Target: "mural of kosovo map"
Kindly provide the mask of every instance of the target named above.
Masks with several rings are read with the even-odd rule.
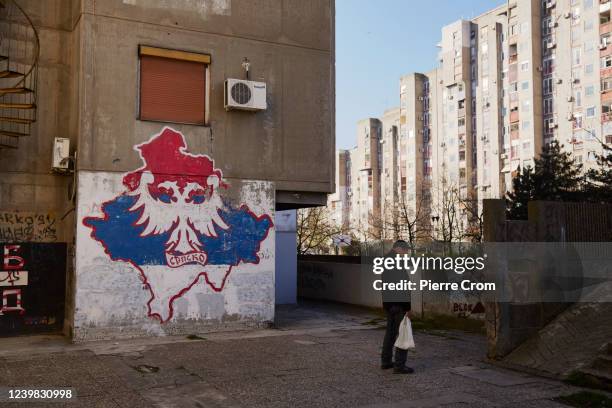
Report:
[[[194,155],[187,152],[185,138],[181,133],[167,127],[148,141],[135,147],[144,163],[142,167],[125,175],[123,181],[126,191],[112,200],[102,204],[103,217],[88,217],[83,220],[84,225],[92,229],[91,237],[102,244],[107,255],[114,261],[128,262],[140,271],[143,282],[152,295],[148,303],[148,315],[157,318],[163,323],[172,318],[174,301],[200,282],[218,292],[222,291],[232,268],[242,263],[258,264],[260,246],[273,224],[269,214],[256,215],[244,204],[236,208],[223,201],[220,191],[229,187],[223,180],[221,171],[214,168],[214,161],[205,155]]]

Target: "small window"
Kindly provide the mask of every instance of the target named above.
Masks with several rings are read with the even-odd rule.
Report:
[[[592,107],[588,107],[586,110],[586,117],[589,118],[593,118],[595,115],[595,108],[593,105]]]
[[[139,50],[140,60],[140,86],[139,119],[144,120],[201,125],[207,124],[207,77],[210,60],[209,55],[144,46],[140,46]]]

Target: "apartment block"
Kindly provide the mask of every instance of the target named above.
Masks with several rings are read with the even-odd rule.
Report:
[[[350,204],[350,213],[349,217],[351,229],[362,239],[380,238],[380,228],[379,224],[381,196],[380,182],[382,158],[381,156],[382,122],[374,117],[358,121],[357,128],[357,146],[350,150],[350,173],[351,183],[349,196]]]
[[[351,181],[351,170],[350,151],[346,150],[337,150],[335,160],[335,178],[336,188],[334,193],[328,196],[328,202],[327,206],[330,213],[329,216],[331,221],[336,225],[345,229],[349,229],[350,209]]]
[[[399,78],[399,108],[386,111],[382,118],[381,153],[373,153],[374,143],[365,139],[366,129],[372,134],[372,119],[359,123],[358,147],[350,152],[356,163],[365,163],[365,147],[371,149],[368,156],[377,155],[382,161],[352,167],[353,182],[348,186],[355,194],[350,201],[352,205],[350,220],[352,230],[359,230],[369,215],[380,209],[382,216],[400,208],[406,209],[406,216],[419,219],[419,230],[429,237],[438,235],[440,218],[450,197],[475,205],[461,208],[457,227],[463,229],[481,212],[483,199],[503,197],[512,187],[512,179],[522,167],[531,166],[545,144],[556,140],[584,166],[585,171],[595,166],[597,155],[602,153],[602,143],[612,144],[612,46],[610,36],[612,29],[609,0],[515,0],[504,4],[470,20],[460,20],[442,27],[437,68],[425,73],[412,73]],[[376,176],[376,166],[382,169],[379,188]]]

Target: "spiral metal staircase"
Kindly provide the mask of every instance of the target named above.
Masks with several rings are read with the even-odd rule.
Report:
[[[38,34],[31,20],[15,0],[0,0],[0,149],[14,149],[18,148],[20,138],[30,136],[32,124],[36,121],[36,91],[40,46]]]

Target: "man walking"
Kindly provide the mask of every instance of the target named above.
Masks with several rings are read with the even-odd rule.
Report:
[[[410,291],[400,291],[382,290],[383,302],[383,307],[387,318],[387,322],[381,357],[381,369],[387,369],[394,368],[393,373],[406,374],[414,373],[413,369],[405,365],[407,358],[407,350],[395,348],[395,357],[393,362],[393,354],[394,344],[398,336],[401,322],[411,309],[410,296]],[[410,278],[408,271],[395,269],[384,270],[382,278],[384,283],[399,283],[403,280]],[[392,250],[385,256],[393,257],[410,253],[410,247],[406,241],[399,240],[394,243]]]

